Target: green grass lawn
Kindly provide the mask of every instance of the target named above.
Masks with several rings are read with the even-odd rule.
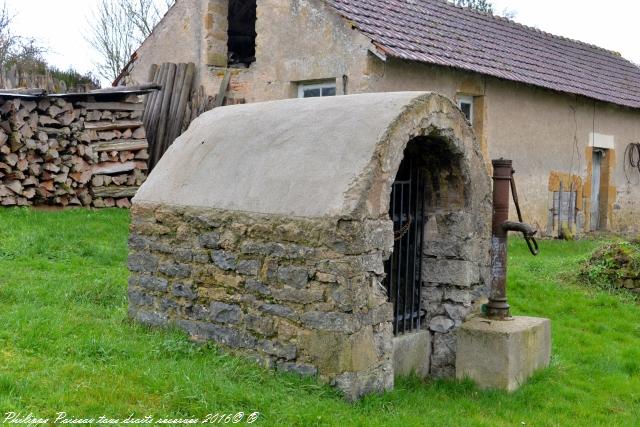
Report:
[[[510,300],[515,314],[550,317],[553,322],[553,365],[513,394],[478,391],[471,383],[423,382],[416,379],[398,380],[394,392],[368,397],[356,404],[345,403],[336,391],[315,381],[263,370],[241,359],[221,354],[214,346],[195,346],[181,332],[153,330],[130,322],[127,317],[126,271],[128,212],[116,210],[91,211],[37,212],[21,209],[1,209],[0,214],[0,413],[16,412],[54,419],[58,411],[66,411],[69,417],[96,418],[102,415],[123,419],[134,413],[136,417],[202,418],[211,413],[261,412],[256,425],[341,425],[447,426],[640,425],[640,308],[622,297],[581,287],[573,282],[580,264],[600,242],[542,242],[542,255],[533,259],[522,241],[512,241],[509,271]]]

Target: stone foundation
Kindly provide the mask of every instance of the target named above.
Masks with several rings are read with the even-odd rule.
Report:
[[[251,355],[262,364],[285,371],[317,376],[343,389],[349,398],[356,398],[367,392],[389,389],[393,387],[392,350],[392,308],[381,285],[384,259],[392,245],[392,223],[388,221],[353,222],[328,219],[303,219],[148,205],[134,205],[131,229],[129,267],[132,272],[129,283],[130,316],[144,323],[161,326],[172,323],[186,330],[193,338],[216,341],[227,348]]]

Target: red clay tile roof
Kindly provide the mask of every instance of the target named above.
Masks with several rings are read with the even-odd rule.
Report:
[[[640,68],[616,53],[580,42],[556,36],[500,18],[458,7],[443,0],[325,0],[358,29],[373,40],[374,44],[388,56],[457,68],[559,91],[583,96],[633,108],[640,108]]]

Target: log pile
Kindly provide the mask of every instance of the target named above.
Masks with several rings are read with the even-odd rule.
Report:
[[[205,91],[203,86],[200,86],[192,91],[190,102],[187,106],[186,122],[183,126],[183,131],[187,129],[190,123],[203,113],[214,108],[217,97],[208,95]]]
[[[148,151],[148,145],[142,119],[143,105],[138,94],[100,94],[81,96],[21,96],[8,94],[0,95],[0,205],[7,206],[41,205],[111,207],[129,207],[131,198],[146,178]]]

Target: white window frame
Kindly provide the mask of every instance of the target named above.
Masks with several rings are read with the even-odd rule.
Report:
[[[470,113],[469,122],[473,124],[474,118],[474,96],[458,95],[457,98],[457,105],[460,110],[462,110],[462,104],[469,104],[470,106]]]
[[[304,91],[307,90],[320,89],[320,97],[322,97],[322,89],[327,89],[332,88],[336,90],[336,96],[337,94],[337,85],[335,80],[329,81],[318,83],[298,83],[298,98],[304,98]]]

